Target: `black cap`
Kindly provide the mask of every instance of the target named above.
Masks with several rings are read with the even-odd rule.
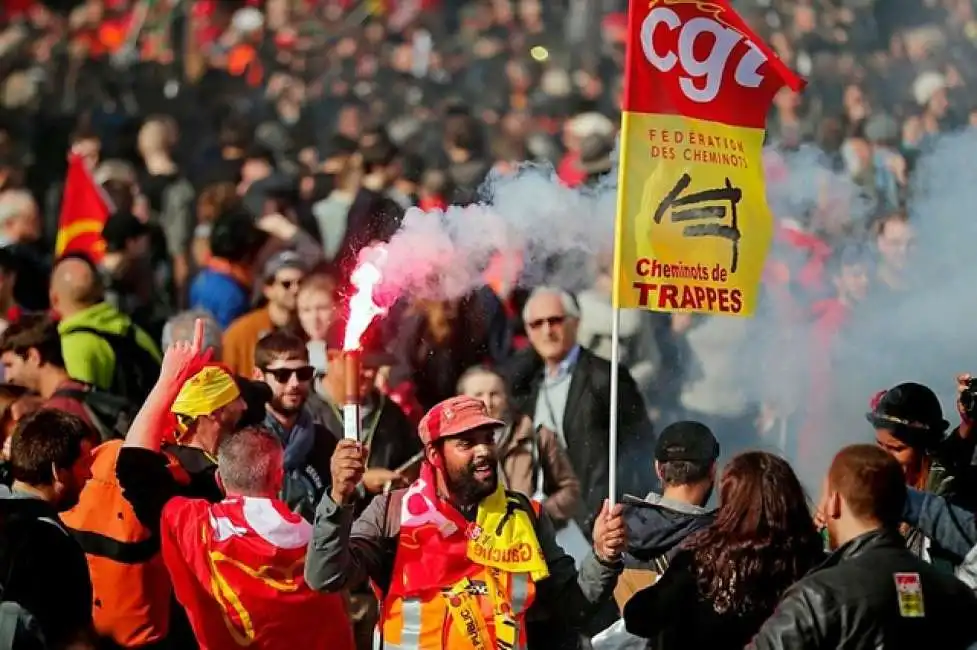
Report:
[[[277,162],[274,152],[269,148],[259,144],[253,144],[246,149],[244,160],[260,160],[266,162],[272,167],[276,167]]]
[[[932,449],[942,441],[945,432],[949,427],[949,422],[943,418],[942,408],[939,399],[931,389],[918,383],[905,382],[875,396],[870,405],[872,410],[865,415],[867,419],[875,428],[890,430],[893,436],[913,447],[925,449]]]
[[[681,421],[672,424],[665,428],[659,436],[655,451],[655,459],[660,463],[681,461],[702,463],[713,462],[718,459],[720,452],[720,446],[714,435],[708,427],[701,423],[693,421]]]
[[[246,409],[238,425],[239,427],[256,426],[264,421],[266,414],[266,404],[271,401],[273,395],[272,388],[263,382],[251,380],[238,375],[234,377],[242,399],[246,405]]]
[[[130,213],[126,212],[116,212],[110,216],[103,226],[102,236],[105,241],[107,250],[111,252],[118,252],[124,250],[127,242],[150,233],[149,226]]]

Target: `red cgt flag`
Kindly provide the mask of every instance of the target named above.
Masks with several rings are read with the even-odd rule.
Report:
[[[799,92],[805,81],[794,74],[733,10],[728,0],[630,0],[620,151],[614,306],[680,313],[691,312],[749,316],[756,310],[766,257],[774,232],[774,221],[766,202],[762,155],[765,121],[772,100],[784,85]]]
[[[106,246],[101,234],[111,211],[109,204],[87,168],[83,158],[75,154],[70,154],[61,207],[55,253],[57,258],[69,252],[86,253],[96,263],[100,263],[104,256]]]

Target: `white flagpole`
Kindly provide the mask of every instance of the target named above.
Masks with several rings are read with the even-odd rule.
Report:
[[[622,112],[620,128],[617,138],[615,149],[616,160],[611,161],[617,164],[616,207],[613,259],[612,298],[610,402],[609,409],[608,449],[609,493],[609,505],[613,507],[617,501],[618,437],[620,346],[620,326],[623,230],[621,226],[625,203],[626,189],[626,178],[625,167],[627,143],[625,138],[629,117],[628,112]]]
[[[608,445],[609,449],[608,467],[609,475],[609,502],[612,507],[616,502],[617,485],[618,413],[619,370],[620,324],[620,308],[615,306],[612,310],[611,345],[610,409],[610,415]]]

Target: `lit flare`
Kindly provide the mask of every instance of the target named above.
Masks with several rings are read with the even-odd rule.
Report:
[[[387,310],[376,303],[375,298],[375,291],[382,279],[381,266],[386,254],[383,249],[378,249],[380,255],[371,261],[362,261],[351,274],[351,282],[355,290],[349,302],[350,311],[344,338],[343,350],[348,352],[359,350],[361,346],[361,338],[376,317],[384,315]]]

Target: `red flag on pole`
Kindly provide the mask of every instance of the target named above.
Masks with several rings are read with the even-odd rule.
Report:
[[[105,252],[105,243],[101,236],[102,230],[111,210],[107,200],[94,180],[81,156],[70,154],[68,162],[68,167],[62,200],[55,254],[59,257],[70,252],[87,253],[95,263],[101,262]]]

